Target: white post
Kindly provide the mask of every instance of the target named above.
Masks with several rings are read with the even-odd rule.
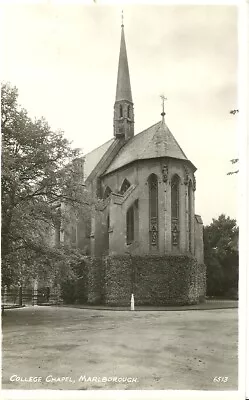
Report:
[[[134,295],[132,293],[131,298],[131,311],[134,311],[135,309],[134,299]]]

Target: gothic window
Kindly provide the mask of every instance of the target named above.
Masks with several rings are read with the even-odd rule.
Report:
[[[155,174],[151,174],[148,179],[149,191],[149,222],[150,242],[150,246],[155,247],[159,246],[158,245],[158,179],[156,175]]]
[[[128,210],[126,214],[126,236],[127,244],[131,244],[134,240],[134,206],[132,205]]]
[[[128,105],[127,110],[127,118],[130,118],[130,105]]]
[[[189,250],[191,253],[192,241],[192,233],[191,235],[192,227],[192,200],[193,186],[191,181],[190,179],[188,186],[188,217],[189,241]]]
[[[125,178],[121,186],[120,193],[120,194],[124,194],[128,189],[130,186],[131,186],[129,181]]]
[[[172,241],[172,245],[174,246],[178,246],[179,244],[179,186],[180,180],[178,175],[174,175],[172,179],[171,180],[171,221]]]
[[[103,198],[105,199],[109,197],[112,192],[112,191],[109,186],[107,186],[104,192]]]
[[[123,116],[123,108],[121,104],[119,107],[119,115],[121,119]]]

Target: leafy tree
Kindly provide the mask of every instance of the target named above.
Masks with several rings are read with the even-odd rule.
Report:
[[[225,296],[236,295],[238,288],[238,228],[235,219],[231,219],[222,214],[209,225],[204,227],[204,251],[205,263],[207,267],[207,294],[210,296]]]
[[[2,113],[1,118],[2,140],[2,284],[9,284],[25,277],[35,277],[39,273],[45,275],[54,274],[59,271],[63,272],[70,271],[69,265],[81,256],[77,251],[64,247],[51,247],[53,230],[58,228],[62,219],[66,217],[66,213],[61,210],[61,203],[73,209],[83,219],[89,202],[82,180],[80,165],[81,155],[78,149],[72,149],[68,140],[64,138],[62,131],[52,132],[44,118],[32,120],[28,116],[27,111],[18,105],[18,93],[17,88],[5,83],[2,87],[1,97]]]

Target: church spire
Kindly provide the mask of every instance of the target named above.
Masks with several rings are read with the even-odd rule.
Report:
[[[123,11],[122,13],[121,37],[118,70],[118,73],[116,91],[116,95],[114,107],[114,135],[117,137],[125,137],[126,140],[134,136],[134,120],[133,103],[131,89],[129,70],[128,62],[125,39],[124,31],[123,16]]]
[[[116,101],[125,100],[132,102],[132,97],[130,81],[129,70],[127,54],[126,47],[124,31],[123,19],[122,17],[121,33],[121,37],[120,50],[119,57],[118,74],[116,92]]]

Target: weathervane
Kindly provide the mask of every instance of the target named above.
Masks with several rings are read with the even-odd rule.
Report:
[[[164,108],[164,103],[166,99],[167,101],[167,98],[163,95],[160,96],[162,100],[162,113],[161,114],[164,120],[164,116],[166,115]]]
[[[123,25],[124,19],[123,11],[122,9],[121,18],[122,24],[121,25],[122,29],[124,27],[124,23]]]

